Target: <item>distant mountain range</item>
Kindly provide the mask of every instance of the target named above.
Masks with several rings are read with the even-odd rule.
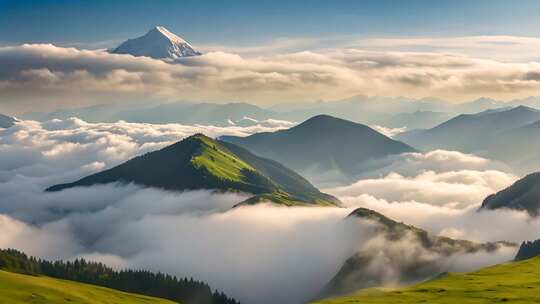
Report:
[[[393,128],[405,127],[409,130],[420,128],[432,128],[444,122],[458,114],[467,113],[474,113],[493,108],[503,108],[522,104],[540,108],[540,98],[532,98],[505,103],[484,99],[458,105],[439,100],[416,100],[404,98],[397,98],[357,96],[344,100],[301,104],[297,106],[292,105],[264,108],[247,103],[202,103],[180,102],[164,104],[149,103],[145,104],[127,104],[121,105],[109,104],[73,109],[59,109],[55,111],[41,113],[37,112],[23,114],[21,118],[42,121],[56,118],[63,119],[71,117],[77,117],[89,122],[114,122],[121,120],[132,122],[161,123],[208,124],[222,126],[229,125],[229,120],[234,121],[249,117],[257,120],[274,119],[295,122],[303,121],[314,116],[324,114],[334,116],[369,125],[376,125]]]
[[[274,161],[258,157],[242,148],[232,144],[212,139],[201,134],[196,134],[165,148],[132,159],[118,166],[83,178],[74,182],[52,186],[46,191],[57,191],[75,187],[111,183],[133,183],[145,186],[178,191],[204,189],[247,193],[255,195],[241,204],[250,204],[266,201],[284,205],[340,205],[339,200],[327,194],[322,193],[305,179],[291,170]]]
[[[384,262],[394,266],[400,265],[398,269],[394,269],[393,279],[397,282],[416,282],[430,278],[437,274],[448,271],[445,264],[438,259],[433,259],[433,256],[449,257],[454,254],[463,253],[491,252],[497,249],[502,245],[509,246],[516,246],[513,244],[504,242],[488,243],[476,243],[469,241],[452,239],[447,237],[435,236],[419,228],[395,221],[375,211],[363,208],[358,208],[349,215],[349,219],[354,219],[374,222],[377,226],[378,232],[389,242],[402,241],[408,238],[413,247],[416,243],[426,255],[420,254],[414,258],[404,259],[400,256],[390,253],[385,255],[384,249],[359,251],[345,262],[338,272],[327,285],[323,296],[339,295],[383,284],[387,273],[383,272],[377,273],[369,268],[372,262],[377,258],[382,258]]]
[[[116,122],[120,120],[129,122],[152,123],[158,124],[163,123],[200,124],[205,125],[226,126],[230,126],[232,122],[239,121],[247,117],[257,120],[266,120],[272,118],[276,119],[280,116],[275,113],[247,103],[231,103],[223,104],[201,103],[178,102],[177,103],[141,105],[98,105],[89,107],[73,109],[62,109],[52,112],[35,112],[24,114],[22,117],[26,119],[45,121],[56,118],[61,119],[66,119],[72,117],[77,117],[88,122]]]
[[[416,151],[415,149],[401,142],[393,140],[374,130],[364,125],[326,115],[320,115],[309,119],[302,123],[289,129],[268,133],[259,133],[246,137],[224,136],[220,139],[242,146],[258,155],[276,160],[308,177],[335,172],[352,179],[368,168],[372,169],[377,166],[377,160],[390,155]]]
[[[129,54],[135,56],[144,56],[156,59],[176,60],[183,57],[196,56],[203,54],[194,49],[187,41],[169,31],[164,26],[156,26],[143,36],[125,41],[116,48],[110,51],[111,53],[118,54]]]
[[[0,128],[8,128],[14,125],[17,120],[16,118],[1,114],[0,115]]]
[[[517,181],[512,185],[496,193],[489,196],[482,202],[481,209],[510,209],[526,211],[533,216],[538,216],[540,213],[540,172],[530,174],[523,178]]]
[[[405,132],[396,137],[418,147],[429,149],[444,148],[469,152],[474,152],[485,148],[492,141],[494,136],[499,136],[501,132],[524,126],[540,120],[540,111],[529,107],[521,106],[513,108],[491,109],[475,114],[462,114],[447,121],[431,129],[414,132],[413,134]]]
[[[469,153],[473,153],[506,162],[521,172],[528,172],[540,169],[540,156],[537,152],[540,147],[540,110],[524,106],[518,106],[511,108],[503,108],[487,110],[476,114],[462,114],[433,128],[425,130],[416,130],[398,134],[395,138],[418,148],[427,150],[438,149],[456,150]]]

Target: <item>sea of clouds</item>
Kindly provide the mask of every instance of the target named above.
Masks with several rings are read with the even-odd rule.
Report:
[[[199,56],[184,58],[175,64],[145,57],[135,57],[128,55],[110,54],[103,50],[84,50],[55,46],[51,44],[25,44],[0,47],[0,87],[2,94],[0,105],[11,114],[55,108],[92,105],[98,100],[107,103],[150,100],[173,101],[177,99],[207,101],[223,100],[234,101],[251,101],[260,104],[272,104],[290,101],[334,100],[360,94],[379,96],[389,94],[418,98],[434,96],[460,101],[486,96],[501,99],[509,99],[539,95],[539,63],[528,58],[518,62],[482,58],[479,54],[467,55],[458,53],[409,50],[404,51],[380,50],[370,50],[354,47],[318,50],[252,57],[221,51],[211,51]],[[490,43],[496,50],[502,43]],[[509,41],[513,46],[515,41]]]
[[[157,125],[120,122],[114,123],[89,123],[74,118],[47,122],[23,121],[8,129],[0,129],[0,230],[0,247],[14,247],[33,255],[52,259],[84,257],[105,262],[115,267],[145,268],[203,280],[246,303],[300,303],[317,294],[334,275],[348,257],[360,249],[386,248],[388,254],[403,254],[404,242],[392,244],[381,242],[370,223],[344,219],[355,208],[361,206],[371,208],[397,220],[416,225],[433,233],[474,240],[479,242],[501,240],[518,241],[536,238],[540,222],[520,212],[506,211],[475,211],[485,196],[507,186],[517,179],[504,165],[472,155],[449,151],[405,154],[391,158],[390,165],[353,184],[326,189],[344,202],[347,208],[290,208],[265,205],[236,208],[230,208],[247,197],[240,194],[218,194],[208,191],[170,192],[131,185],[104,185],[47,193],[42,190],[57,183],[67,182],[118,164],[134,156],[161,148],[192,134],[201,132],[214,137],[222,135],[249,135],[257,132],[278,130],[289,126],[259,124],[249,127],[190,126],[174,124]],[[443,261],[450,270],[468,270],[511,259],[515,249],[506,249],[489,254],[459,255]],[[382,263],[375,272],[392,271]]]

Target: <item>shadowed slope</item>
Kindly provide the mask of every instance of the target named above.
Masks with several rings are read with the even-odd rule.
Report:
[[[415,151],[415,149],[403,143],[391,139],[364,125],[326,115],[318,115],[292,128],[271,133],[260,133],[245,137],[224,136],[222,139],[242,146],[259,155],[273,159],[301,172],[316,168],[322,171],[331,170],[337,170],[349,175],[355,175],[360,173],[362,163],[382,158],[389,155]]]

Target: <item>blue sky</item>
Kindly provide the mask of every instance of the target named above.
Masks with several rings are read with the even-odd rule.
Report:
[[[255,44],[282,37],[312,37],[346,35],[369,36],[450,36],[495,35],[540,36],[540,22],[537,14],[540,10],[540,1],[527,0],[521,1],[426,1],[415,0],[373,1],[241,1],[83,1],[77,0],[37,1],[0,0],[0,43],[51,42],[56,44],[113,42],[140,35],[155,25],[163,25],[194,43],[215,43],[232,45]]]
[[[482,97],[510,100],[540,95],[540,0],[511,1],[505,0],[452,1],[422,0],[365,1],[355,0],[267,1],[263,0],[197,1],[122,1],[42,0],[38,1],[0,0],[0,112],[16,114],[23,112],[110,103],[193,101],[216,102],[246,102],[262,105],[269,105],[343,99],[356,95],[387,96],[403,96],[414,99],[435,97],[453,102],[463,102]],[[111,55],[103,50],[116,46],[126,39],[140,36],[156,25],[161,25],[189,41],[203,55],[166,65],[162,62],[141,57]]]

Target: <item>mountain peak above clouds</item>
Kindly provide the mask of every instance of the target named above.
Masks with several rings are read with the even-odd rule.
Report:
[[[8,128],[12,126],[18,121],[16,118],[1,114],[0,115],[0,128]]]
[[[135,56],[144,56],[156,59],[162,59],[175,60],[182,57],[197,56],[203,54],[193,48],[187,41],[166,29],[164,26],[156,26],[142,36],[134,39],[129,39],[116,48],[111,51],[111,53],[118,54],[129,54]]]
[[[294,205],[311,206],[336,206],[340,204],[339,200],[332,196],[321,192],[300,175],[276,162],[268,159],[261,158],[238,146],[210,138],[202,134],[195,134],[167,147],[131,159],[113,168],[93,174],[71,183],[61,184],[50,187],[45,191],[53,192],[71,188],[104,184],[127,184],[131,183],[146,187],[156,188],[173,191],[208,190],[252,194],[252,197],[242,202],[243,205],[267,202],[290,206]]]

